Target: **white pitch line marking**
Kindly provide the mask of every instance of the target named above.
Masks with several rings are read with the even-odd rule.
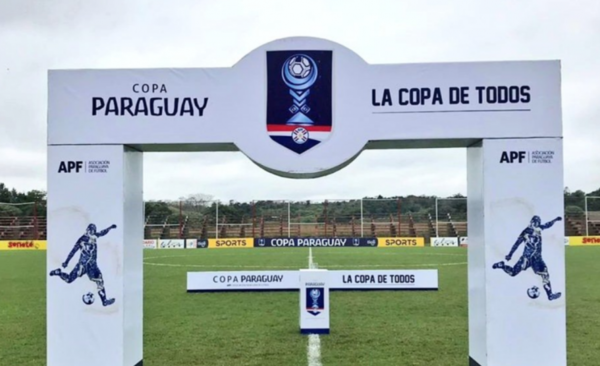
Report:
[[[296,270],[298,267],[282,266],[274,266],[262,265],[258,266],[242,265],[226,265],[228,264],[219,265],[183,264],[171,263],[162,263],[144,262],[144,264],[153,266],[174,267],[183,267],[206,268],[225,268],[270,269],[281,269]],[[375,265],[377,264],[369,265],[368,264],[362,265],[353,265],[349,264],[345,265],[327,265],[328,268],[340,268],[344,269],[357,268],[383,268],[392,270],[395,269],[399,270],[406,269],[414,269],[418,267],[454,266],[462,265],[466,265],[468,262],[458,262],[456,263],[439,263],[417,264],[402,264],[405,268],[394,267],[387,265]],[[397,262],[394,266],[398,266]]]
[[[308,366],[322,366],[321,359],[320,343],[320,339],[319,335],[315,334],[309,335],[308,350],[307,349],[308,355]]]
[[[285,266],[274,266],[262,265],[258,266],[242,265],[230,265],[226,264],[218,265],[211,265],[189,264],[165,263],[144,262],[145,265],[157,266],[170,267],[183,267],[206,268],[225,268],[223,269],[232,268],[240,268],[245,269],[243,268],[254,269],[282,269],[297,270],[297,267]]]
[[[321,359],[321,355],[320,338],[318,334],[312,334],[307,337],[309,338],[307,348],[307,354],[308,366],[322,366]],[[314,269],[315,267],[312,254],[312,247],[309,247],[309,254],[308,263],[309,269]]]
[[[466,257],[468,254],[446,253],[430,253],[412,252],[408,252],[413,249],[412,248],[406,249],[406,251],[401,253],[402,257],[410,256],[414,257],[427,256],[447,256]],[[326,256],[330,256],[351,255],[349,256],[358,255],[365,255],[358,250],[354,251],[346,251],[340,250],[340,253],[327,252],[325,251],[320,254]],[[389,251],[382,252],[384,251],[375,252],[377,251],[372,251],[367,253],[370,257],[374,255],[391,256]],[[397,250],[399,251],[403,249],[395,249],[389,248],[387,249]]]
[[[190,256],[188,255],[170,255],[168,256],[149,256],[145,257],[145,260],[154,259],[171,258],[188,257]]]

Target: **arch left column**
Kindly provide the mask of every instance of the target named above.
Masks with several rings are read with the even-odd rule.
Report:
[[[73,145],[71,146],[48,146],[48,239],[47,262],[47,366],[143,366],[143,234],[144,214],[143,191],[143,153],[122,145]],[[93,294],[93,303],[89,304],[89,293]]]

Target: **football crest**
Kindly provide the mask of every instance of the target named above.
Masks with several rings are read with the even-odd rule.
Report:
[[[324,297],[324,289],[320,287],[312,287],[310,288],[306,288],[306,310],[310,315],[316,316],[320,314],[324,309],[325,298]]]
[[[328,139],[332,131],[332,51],[269,51],[267,55],[267,131],[272,140],[293,151],[300,154],[314,147]]]

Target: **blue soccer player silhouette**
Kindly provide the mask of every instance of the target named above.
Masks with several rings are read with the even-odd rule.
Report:
[[[541,225],[541,218],[537,215],[532,218],[529,226],[524,229],[512,247],[508,255],[505,257],[506,261],[510,261],[514,253],[522,242],[526,244],[522,255],[513,267],[508,265],[503,261],[493,264],[493,269],[502,269],[509,275],[514,277],[522,271],[527,270],[530,266],[536,275],[541,275],[543,282],[543,286],[547,294],[549,300],[555,300],[561,297],[561,292],[553,293],[552,290],[548,269],[542,257],[542,231],[553,226],[555,222],[563,220],[560,216],[547,223]]]
[[[115,302],[114,298],[107,299],[102,274],[97,265],[97,239],[107,234],[111,229],[115,229],[117,226],[113,224],[108,228],[98,232],[95,224],[89,224],[84,235],[80,237],[69,254],[66,260],[62,265],[63,269],[67,267],[70,261],[77,251],[81,249],[81,254],[78,262],[70,273],[62,272],[61,268],[50,271],[50,276],[58,276],[67,283],[71,283],[86,273],[89,279],[96,283],[99,295],[104,306],[109,306]]]

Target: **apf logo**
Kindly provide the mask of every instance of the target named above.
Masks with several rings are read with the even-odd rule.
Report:
[[[501,153],[500,163],[507,163],[511,164],[514,163],[541,164],[552,164],[554,160],[555,156],[555,152],[552,150],[545,150],[541,151],[537,150],[531,151],[505,151]]]
[[[71,172],[79,173],[80,171],[83,167],[83,161],[61,161],[59,166],[58,173],[73,173]]]
[[[108,173],[110,168],[111,162],[108,160],[91,160],[89,161],[61,161],[58,169],[58,173],[81,173],[79,172],[88,173]]]
[[[527,155],[526,151],[503,151],[500,159],[500,163],[507,163],[511,164],[516,162],[518,163],[522,163],[526,159]]]
[[[268,51],[267,56],[267,131],[272,140],[293,151],[300,154],[327,140],[332,132],[332,51]]]

